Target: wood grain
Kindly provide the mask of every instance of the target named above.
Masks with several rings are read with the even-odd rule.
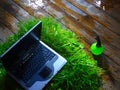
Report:
[[[11,0],[9,2],[5,0],[2,0],[0,4],[1,7],[6,11],[16,18],[16,19],[20,21],[27,20],[31,18],[32,18],[31,14],[30,16],[29,13],[25,11],[25,10],[20,7],[15,3]],[[4,3],[4,4],[3,5],[3,3]]]
[[[38,18],[43,17],[48,15],[42,8],[45,8],[43,6],[41,9],[41,7],[35,3],[34,2],[28,3],[24,3],[28,1],[29,2],[31,0],[21,0],[23,1],[19,0],[13,0],[13,1],[25,10],[31,15]]]
[[[8,38],[7,37],[13,34],[7,27],[2,24],[0,26],[0,39],[2,42],[6,42],[4,41]]]
[[[18,21],[18,20],[6,11],[0,7],[0,23],[4,24],[5,26],[9,28],[9,30],[10,30],[14,33],[16,33],[18,30],[18,26],[17,28],[16,24]]]
[[[84,0],[78,0],[78,2],[75,0],[66,0],[68,1],[77,7],[81,10],[83,11],[90,16],[96,20],[100,23],[105,26],[113,32],[119,35],[120,35],[119,29],[120,23],[116,22],[117,21],[112,18],[107,14],[101,10],[92,5],[88,3]]]

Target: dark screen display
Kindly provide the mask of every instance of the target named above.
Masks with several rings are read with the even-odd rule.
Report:
[[[8,50],[1,58],[2,61],[4,66],[8,71],[11,66],[12,65],[13,65],[21,59],[31,47],[37,43],[40,38],[41,26],[41,22],[39,22],[31,29],[23,36],[18,40],[18,42],[13,45],[11,49],[8,49]]]

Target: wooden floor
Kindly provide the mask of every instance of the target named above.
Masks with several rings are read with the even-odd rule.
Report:
[[[51,16],[58,20],[61,24],[65,26],[74,32],[78,35],[83,39],[86,45],[87,49],[91,43],[95,41],[95,39],[94,39],[97,33],[99,35],[105,48],[104,55],[104,61],[107,65],[107,68],[111,75],[111,79],[113,76],[114,83],[117,83],[119,87],[120,85],[120,1],[118,0],[70,0],[1,0],[0,3],[0,43],[3,43],[9,35],[14,34],[18,31],[17,23],[24,20],[27,20],[34,16],[34,17],[38,18],[46,16]]]

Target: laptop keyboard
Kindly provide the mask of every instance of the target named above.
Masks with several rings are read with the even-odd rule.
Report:
[[[41,68],[47,61],[52,59],[55,55],[54,53],[49,50],[44,46],[40,43],[39,44],[37,47],[36,46],[34,52],[32,53],[29,59],[29,60],[26,61],[22,67],[25,67],[21,69],[25,70],[21,72],[23,72],[22,77],[23,81],[26,82]]]

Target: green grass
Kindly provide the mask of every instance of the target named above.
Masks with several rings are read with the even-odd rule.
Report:
[[[50,82],[45,89],[48,90],[98,90],[100,86],[102,70],[101,68],[97,66],[97,61],[92,58],[84,49],[84,44],[80,43],[81,38],[77,36],[72,32],[62,27],[61,26],[59,23],[52,18],[51,17],[47,17],[45,18],[41,18],[43,24],[41,37],[42,41],[43,41],[52,48],[63,56],[68,61],[66,65],[64,67]],[[7,39],[6,43],[0,45],[0,54],[1,54],[11,45],[27,31],[39,21],[36,19],[31,19],[30,21],[24,22],[19,23],[20,31],[15,35],[13,35]],[[0,81],[2,78],[2,80],[0,84],[2,85],[4,81],[5,72],[3,68],[1,68],[0,71]],[[12,42],[10,43],[9,43],[11,40],[12,38]]]

